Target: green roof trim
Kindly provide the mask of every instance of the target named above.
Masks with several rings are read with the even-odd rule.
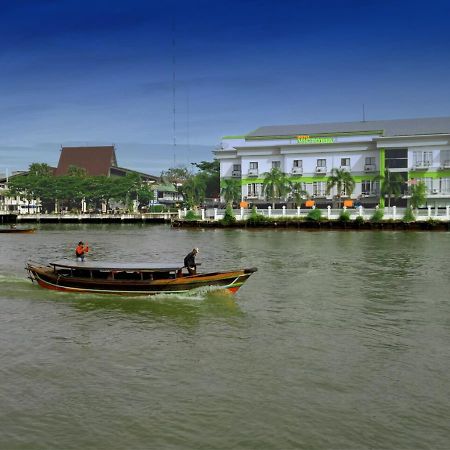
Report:
[[[223,136],[222,139],[243,139],[247,136],[245,135],[230,135],[226,136]]]
[[[435,179],[442,178],[450,178],[450,170],[441,170],[437,171],[410,171],[407,178],[412,179],[431,178]]]

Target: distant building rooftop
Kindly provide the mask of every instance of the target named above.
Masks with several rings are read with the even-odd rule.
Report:
[[[59,162],[55,172],[56,176],[66,175],[71,166],[75,166],[86,170],[87,175],[92,176],[123,176],[129,173],[138,173],[144,179],[148,181],[157,181],[158,177],[146,174],[129,169],[118,167],[115,148],[112,144],[111,146],[97,146],[75,147],[62,147]]]
[[[450,117],[438,117],[434,118],[401,119],[389,120],[377,120],[354,122],[343,122],[312,124],[286,125],[281,125],[263,126],[249,133],[244,137],[247,139],[252,139],[273,136],[287,136],[342,133],[366,133],[375,132],[387,137],[418,135],[441,134],[450,134]]]

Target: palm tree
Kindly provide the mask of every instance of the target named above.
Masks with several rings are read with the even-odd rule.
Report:
[[[382,181],[381,186],[380,193],[383,199],[387,196],[388,198],[388,207],[392,206],[391,205],[391,198],[396,198],[400,196],[401,192],[401,186],[404,181],[400,174],[396,173],[391,173],[388,168],[386,168],[383,175],[379,175],[373,179],[376,181],[380,180]]]
[[[420,181],[418,184],[411,186],[411,195],[410,202],[411,208],[416,209],[425,203],[426,199],[426,186],[424,182]]]
[[[290,183],[288,178],[286,174],[282,172],[279,168],[273,167],[270,172],[267,172],[263,175],[265,176],[263,184],[263,192],[266,196],[266,200],[272,200],[272,208],[275,208],[275,200],[286,196],[290,189]]]
[[[291,190],[295,205],[299,206],[304,198],[308,198],[309,197],[309,193],[305,190],[303,188],[304,184],[301,182],[291,182]]]
[[[227,204],[231,204],[236,201],[238,201],[241,197],[241,185],[238,179],[227,178],[222,181],[221,194],[224,198]]]
[[[355,182],[353,178],[349,172],[343,169],[333,168],[330,176],[327,182],[327,193],[328,195],[335,185],[337,192],[336,196],[339,201],[339,209],[341,206],[341,200],[343,195],[351,196],[355,186]]]

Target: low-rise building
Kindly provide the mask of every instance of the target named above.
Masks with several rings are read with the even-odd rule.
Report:
[[[327,182],[333,169],[348,170],[356,183],[351,198],[359,200],[362,205],[374,205],[380,201],[380,178],[386,174],[396,173],[404,180],[401,184],[401,197],[396,204],[406,204],[409,186],[423,180],[426,186],[428,204],[439,207],[450,204],[450,117],[434,118],[386,120],[297,125],[264,126],[243,136],[225,136],[214,154],[220,161],[220,178],[234,178],[242,184],[242,199],[256,204],[265,200],[262,189],[265,173],[276,167],[289,176],[290,180],[300,182],[311,197],[319,204],[329,204],[336,191],[327,192]]]

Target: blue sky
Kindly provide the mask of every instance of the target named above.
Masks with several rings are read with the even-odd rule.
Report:
[[[296,0],[266,1],[248,0],[219,2],[214,1],[64,0],[0,0],[0,172],[24,169],[33,161],[57,165],[60,145],[116,144],[119,165],[156,174],[169,167],[212,158],[212,151],[223,135],[245,133],[263,125],[361,120],[363,103],[367,119],[450,116],[450,34],[448,30],[450,1],[346,1]],[[173,146],[173,54],[175,58],[175,127],[176,147]]]

